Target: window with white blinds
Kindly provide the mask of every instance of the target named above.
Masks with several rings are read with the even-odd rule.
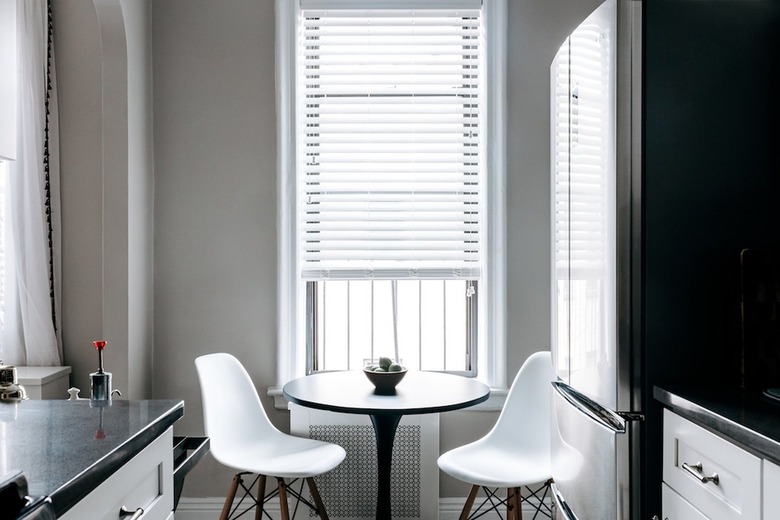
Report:
[[[483,105],[482,24],[479,2],[467,1],[458,4],[475,4],[474,8],[442,9],[318,9],[301,4],[297,64],[297,192],[300,274],[305,279],[478,279],[482,270],[484,223]],[[309,6],[330,3],[310,1]]]
[[[394,355],[412,369],[443,370],[476,376],[497,389],[506,386],[505,126],[507,1],[503,0],[275,0],[279,189],[278,378],[280,383],[313,371],[358,368],[378,355]]]

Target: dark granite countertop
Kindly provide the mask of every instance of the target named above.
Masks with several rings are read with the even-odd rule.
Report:
[[[22,470],[27,478],[30,496],[50,496],[57,516],[63,514],[175,422],[184,415],[184,403],[179,400],[146,400],[136,401],[116,400],[109,406],[91,408],[89,400],[74,401],[60,400],[30,400],[18,403],[0,403],[0,476],[15,470]]]
[[[747,394],[740,390],[727,388],[699,390],[654,387],[654,397],[679,415],[719,433],[752,452],[775,463],[780,465],[780,404],[760,395]]]

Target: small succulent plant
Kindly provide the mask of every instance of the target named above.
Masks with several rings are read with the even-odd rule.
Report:
[[[366,369],[375,372],[399,372],[404,369],[399,363],[395,362],[389,357],[380,357],[379,360],[378,365],[370,365],[366,366]]]

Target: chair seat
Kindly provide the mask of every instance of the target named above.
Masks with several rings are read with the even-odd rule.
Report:
[[[217,450],[211,449],[215,457],[219,462],[234,469],[275,477],[290,478],[304,478],[317,476],[333,469],[341,463],[345,457],[345,450],[340,446],[330,443],[280,433],[271,437],[240,443],[230,446],[222,446]]]
[[[536,454],[529,452],[520,452],[517,448],[511,449],[502,449],[481,440],[456,448],[441,455],[437,461],[440,469],[451,476],[468,483],[491,488],[512,488],[531,485],[544,482],[551,478],[551,472],[549,454],[543,451]]]

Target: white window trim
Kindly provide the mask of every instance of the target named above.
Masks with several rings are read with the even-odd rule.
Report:
[[[486,213],[487,223],[486,243],[489,250],[486,280],[488,299],[479,303],[484,306],[480,313],[487,321],[483,338],[489,348],[478,348],[478,379],[490,386],[496,396],[481,409],[499,409],[507,387],[506,366],[506,202],[505,198],[506,170],[506,79],[507,0],[483,0],[484,22],[487,28],[488,59],[486,64],[487,78],[486,168],[488,172]],[[275,397],[277,407],[286,409],[287,404],[281,394],[281,388],[287,382],[304,374],[306,360],[304,331],[295,329],[296,315],[303,316],[304,298],[297,298],[295,274],[298,260],[294,236],[296,212],[295,180],[296,174],[295,125],[296,111],[296,41],[297,21],[300,14],[299,1],[275,0],[276,32],[276,51],[275,56],[277,127],[277,221],[278,267],[277,290],[278,305],[277,328],[277,385],[269,389],[268,394]]]

